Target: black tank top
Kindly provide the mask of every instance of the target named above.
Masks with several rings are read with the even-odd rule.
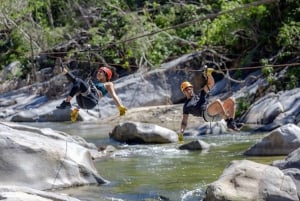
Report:
[[[199,94],[195,95],[190,99],[187,99],[184,104],[183,109],[183,114],[191,114],[195,116],[202,116],[203,111],[206,109],[206,106],[208,102],[208,94],[203,90],[201,90]]]

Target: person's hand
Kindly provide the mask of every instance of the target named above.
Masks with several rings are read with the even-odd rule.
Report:
[[[180,132],[178,134],[178,141],[182,142],[184,139],[183,138],[183,134],[184,133]]]
[[[206,70],[207,76],[209,76],[213,74],[211,73],[215,70],[212,68],[207,68]]]
[[[79,109],[75,107],[72,111],[70,117],[71,115],[71,121],[72,123],[76,122],[76,121],[78,117]]]
[[[119,111],[120,115],[120,116],[124,116],[127,110],[127,108],[125,106],[122,105],[118,106]]]

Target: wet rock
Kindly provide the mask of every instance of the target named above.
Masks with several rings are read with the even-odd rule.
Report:
[[[191,142],[190,142],[186,144],[180,146],[179,149],[184,150],[206,150],[210,148],[210,144],[207,143],[201,140],[196,140]]]
[[[153,124],[137,122],[123,122],[116,126],[110,134],[109,133],[110,137],[118,141],[123,142],[130,144],[134,144],[155,143],[163,143],[178,142],[178,138],[177,133],[169,129]]]

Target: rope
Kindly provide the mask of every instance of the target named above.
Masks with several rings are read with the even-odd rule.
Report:
[[[64,161],[67,157],[68,147],[68,143],[67,138],[69,137],[66,137],[65,146],[65,154],[63,158],[60,162],[59,167],[57,171],[56,175],[53,182],[51,186],[51,190],[53,190],[56,180],[58,177],[60,171],[63,166]]]
[[[223,75],[224,77],[233,82],[240,83],[244,83],[247,81],[245,80],[237,80],[231,77],[229,73],[229,71],[238,70],[245,70],[260,69],[266,67],[264,66],[255,66],[251,67],[243,67],[233,68],[227,69],[229,68],[224,69],[220,69],[220,68],[216,70],[215,68],[214,72],[215,72]],[[277,68],[282,67],[282,68],[294,66],[300,66],[300,63],[289,63],[291,64],[287,64],[269,65],[272,67]],[[206,70],[204,69],[188,69],[184,68],[186,69],[175,69],[178,71],[198,72],[203,72]],[[249,76],[250,79],[257,79],[260,77],[258,76]],[[225,70],[226,72],[226,73],[224,72]]]
[[[275,3],[280,1],[278,0],[260,0],[262,1],[258,1],[246,4],[242,6],[228,10],[213,14],[209,14],[203,17],[198,18],[193,20],[187,21],[176,25],[150,32],[150,33],[143,34],[127,39],[112,43],[109,43],[105,45],[101,48],[95,49],[92,51],[101,51],[101,50],[109,48],[109,47],[117,44],[124,43],[139,39],[145,37],[150,36],[173,29],[180,28],[193,24],[197,22],[203,21],[203,20],[215,18],[221,15],[230,14],[234,12],[236,12],[240,10],[247,9],[252,7],[257,6],[264,4],[270,4]],[[52,54],[59,54],[66,53],[68,52],[56,52]],[[91,51],[89,50],[83,50],[79,52]]]

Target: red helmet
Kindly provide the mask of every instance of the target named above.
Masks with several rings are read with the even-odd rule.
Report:
[[[108,81],[110,80],[112,76],[112,72],[109,68],[105,67],[101,67],[97,70],[100,70],[104,71],[107,77]]]

